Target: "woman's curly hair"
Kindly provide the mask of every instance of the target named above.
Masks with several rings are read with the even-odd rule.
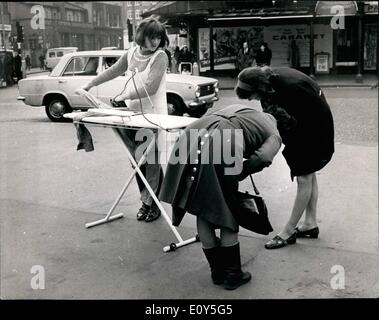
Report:
[[[292,116],[284,109],[276,105],[272,105],[265,108],[264,112],[271,114],[277,121],[277,127],[280,134],[282,138],[284,144],[286,144],[293,138],[297,125],[297,120]]]

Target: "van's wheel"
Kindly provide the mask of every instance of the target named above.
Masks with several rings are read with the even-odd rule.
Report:
[[[168,96],[167,99],[168,114],[170,115],[174,115],[181,116],[186,112],[186,109],[180,99],[174,96]]]
[[[68,122],[71,120],[63,117],[64,113],[68,113],[72,112],[72,108],[69,105],[67,101],[64,97],[54,97],[48,101],[46,106],[45,107],[45,111],[49,119],[54,122]]]

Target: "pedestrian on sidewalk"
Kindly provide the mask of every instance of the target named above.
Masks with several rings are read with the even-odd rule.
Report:
[[[40,68],[41,70],[45,70],[45,57],[42,53],[39,57],[40,64]]]
[[[3,61],[4,59],[2,55],[0,55],[0,86],[1,88],[3,86],[3,82],[5,77],[4,76],[4,65]]]
[[[20,52],[16,52],[16,56],[14,58],[14,69],[15,75],[17,78],[17,84],[22,78],[22,69],[21,71],[22,63],[22,59],[19,53]]]
[[[192,73],[192,65],[195,61],[194,55],[193,54],[189,49],[187,45],[183,45],[183,46],[179,52],[177,63],[178,63],[178,69],[179,73]],[[179,70],[180,66],[182,68]]]
[[[244,42],[242,47],[239,51],[236,60],[236,73],[237,75],[244,69],[252,66],[254,58],[254,54],[252,49],[248,47],[248,43]]]
[[[179,46],[176,46],[173,54],[173,65],[175,70],[174,73],[177,73],[179,70],[179,59],[180,51]]]
[[[288,50],[288,55],[287,60],[289,63],[290,67],[297,69],[299,69],[300,65],[300,57],[299,48],[296,42],[296,40],[292,39],[289,45]]]
[[[160,200],[172,204],[173,226],[179,226],[186,212],[197,216],[197,230],[204,254],[210,266],[213,283],[217,285],[223,285],[225,289],[232,290],[250,281],[252,275],[248,272],[243,272],[241,268],[240,247],[238,239],[239,226],[236,220],[236,216],[241,210],[238,199],[238,184],[249,175],[260,171],[271,164],[281,145],[281,140],[274,117],[266,113],[244,106],[232,105],[207,115],[194,122],[187,127],[176,142],[171,153],[160,195]],[[226,153],[217,154],[225,149],[234,150],[234,158],[231,162]],[[185,158],[178,162],[175,158],[178,154],[185,154]],[[220,239],[216,238],[215,229],[220,229]],[[235,168],[234,173],[230,168]]]
[[[29,55],[28,54],[25,58],[26,67],[26,71],[31,70],[31,59]]]
[[[166,94],[166,72],[168,64],[168,57],[163,48],[170,43],[165,27],[157,18],[150,17],[141,21],[137,30],[135,40],[138,45],[128,51],[112,66],[96,77],[82,88],[87,91],[94,87],[118,77],[126,72],[126,82],[124,90],[112,100],[112,104],[119,105],[122,101],[128,108],[128,110],[140,112],[143,107],[144,113],[151,113],[168,114]],[[161,150],[156,150],[159,148],[153,148],[146,158],[150,159],[153,158],[154,161],[148,161],[140,167],[153,192],[158,196],[163,178],[163,171],[159,162],[159,157]],[[137,175],[137,182],[140,192],[142,205],[137,214],[137,221],[151,222],[159,218],[161,213],[141,178]],[[141,141],[136,138],[137,131],[132,129],[122,129],[118,128],[116,130],[137,162],[140,160],[141,152],[146,141]],[[137,81],[133,81],[136,74],[137,71]],[[138,88],[133,87],[135,82]],[[144,84],[145,88],[141,85]]]
[[[3,64],[3,68],[4,78],[6,82],[7,86],[12,86],[14,83],[13,74],[14,76],[14,60],[12,52],[11,54],[6,53],[4,57]]]
[[[272,57],[272,52],[271,50],[266,42],[263,42],[260,46],[255,56],[257,66],[263,67],[264,66],[270,66]]]
[[[316,82],[306,75],[299,71],[289,67],[275,68],[266,67],[262,68],[255,67],[246,69],[239,75],[236,90],[238,97],[242,99],[249,99],[260,100],[264,111],[273,113],[277,118],[282,112],[272,111],[279,107],[288,113],[297,127],[293,130],[286,130],[278,119],[278,128],[285,146],[283,154],[289,167],[292,181],[296,176],[297,184],[297,192],[291,215],[283,230],[264,246],[268,249],[280,248],[286,245],[295,243],[297,237],[304,237],[317,238],[319,233],[316,215],[318,195],[318,189],[317,178],[315,173],[325,167],[331,159],[334,152],[334,130],[333,117],[325,96]],[[305,220],[299,227],[297,225],[305,211]]]
[[[168,43],[167,45],[164,49],[165,53],[167,54],[168,60],[168,64],[167,71],[170,72],[171,72],[172,66],[172,56],[170,50],[168,48]]]

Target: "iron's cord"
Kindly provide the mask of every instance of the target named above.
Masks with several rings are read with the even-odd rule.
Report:
[[[126,82],[124,86],[124,87],[120,93],[113,98],[114,101],[118,96],[120,96],[125,90],[127,85],[131,79],[133,79],[137,72],[138,71],[132,71],[132,74]]]
[[[138,89],[136,85],[134,77],[133,78],[132,80],[137,94],[140,102],[140,106],[141,112],[144,118],[150,123],[162,129],[162,130],[169,131],[167,130],[158,124],[153,122],[146,118],[145,113],[144,115],[142,100],[138,91]],[[147,92],[145,87],[145,89],[146,93],[152,105],[153,107],[153,105]],[[137,73],[136,71],[135,73]]]

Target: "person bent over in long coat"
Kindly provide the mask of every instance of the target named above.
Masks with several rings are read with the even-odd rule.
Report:
[[[239,182],[252,173],[258,172],[271,164],[281,145],[281,138],[277,128],[275,118],[271,115],[246,106],[232,105],[204,116],[187,127],[175,143],[169,160],[159,199],[172,205],[173,225],[178,227],[187,211],[197,217],[197,230],[205,256],[210,266],[213,283],[219,285],[223,284],[225,289],[233,290],[251,279],[251,273],[241,271],[240,248],[238,238],[239,226],[235,218],[238,202],[237,194]],[[216,238],[215,229],[220,229],[220,239]]]

